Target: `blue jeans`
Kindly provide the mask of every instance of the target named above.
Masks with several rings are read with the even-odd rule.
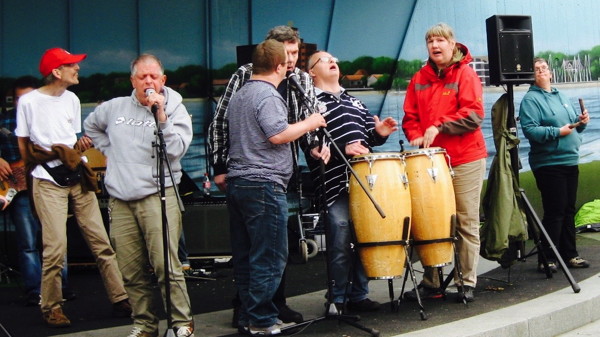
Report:
[[[227,181],[227,201],[230,220],[231,240],[233,259],[235,283],[241,300],[240,317],[239,324],[243,326],[248,324],[259,327],[267,327],[276,323],[278,311],[272,300],[282,278],[288,255],[287,229],[288,211],[285,188],[273,182],[259,182],[251,181],[241,178],[235,178]]]
[[[7,210],[9,214],[16,231],[19,268],[26,293],[40,294],[41,274],[41,261],[38,240],[40,237],[40,222],[34,217],[30,205],[30,201],[27,192],[21,192],[15,196]],[[62,289],[68,286],[67,279],[68,271],[66,257],[62,274]]]
[[[351,244],[353,236],[351,232],[352,229],[349,222],[349,205],[348,194],[341,194],[328,209],[327,218],[327,251],[331,276],[334,280],[334,284],[332,290],[333,303],[342,303],[347,299],[352,302],[356,302],[366,299],[369,291],[368,286],[368,279],[365,274],[364,269],[357,255],[352,251]],[[347,289],[349,281],[350,273],[352,273],[352,284],[351,289]]]

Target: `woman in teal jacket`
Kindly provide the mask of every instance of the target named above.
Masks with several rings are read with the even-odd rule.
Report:
[[[579,257],[576,247],[574,220],[579,171],[578,166],[582,133],[590,119],[586,109],[579,116],[567,97],[551,86],[551,73],[545,60],[541,58],[534,58],[535,82],[523,98],[520,107],[520,121],[523,132],[530,144],[529,163],[535,177],[537,186],[541,193],[544,214],[542,223],[562,258],[570,268],[589,268],[589,262]],[[556,257],[545,238],[542,236],[542,245],[552,271],[556,272]],[[543,265],[539,263],[538,270],[543,271]]]

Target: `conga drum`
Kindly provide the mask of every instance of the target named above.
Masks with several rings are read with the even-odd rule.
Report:
[[[411,233],[415,247],[418,253],[423,266],[436,267],[447,265],[452,261],[453,250],[451,239],[452,220],[456,214],[456,205],[451,173],[445,158],[446,153],[445,149],[433,147],[402,152],[406,165],[406,171],[410,184],[410,192],[412,204],[412,220]],[[427,242],[432,240],[442,240],[439,242]]]
[[[403,272],[406,256],[405,249],[402,240],[408,240],[410,233],[410,226],[411,206],[410,191],[406,177],[404,161],[399,153],[374,153],[356,156],[349,161],[358,176],[387,216],[383,219],[353,175],[349,180],[349,208],[356,238],[359,255],[367,277],[371,279],[389,279],[401,277]],[[404,223],[406,223],[406,237],[403,238]]]

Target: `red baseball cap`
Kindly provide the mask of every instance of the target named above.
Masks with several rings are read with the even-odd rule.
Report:
[[[49,75],[53,70],[63,65],[68,64],[78,63],[87,57],[87,54],[72,54],[65,50],[61,48],[53,48],[47,50],[43,55],[40,61],[39,70],[41,74],[45,77]]]

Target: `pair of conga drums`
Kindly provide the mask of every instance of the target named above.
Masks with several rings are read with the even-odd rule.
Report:
[[[444,266],[452,261],[452,244],[450,240],[452,216],[457,213],[450,169],[445,159],[446,151],[441,148],[427,148],[396,153],[373,153],[357,156],[350,160],[352,167],[386,215],[383,219],[354,176],[350,176],[349,185],[350,215],[353,222],[359,255],[367,277],[371,279],[389,279],[401,277],[403,272],[406,259],[405,243],[409,238],[404,235],[406,223],[410,228],[410,234],[423,266]]]

